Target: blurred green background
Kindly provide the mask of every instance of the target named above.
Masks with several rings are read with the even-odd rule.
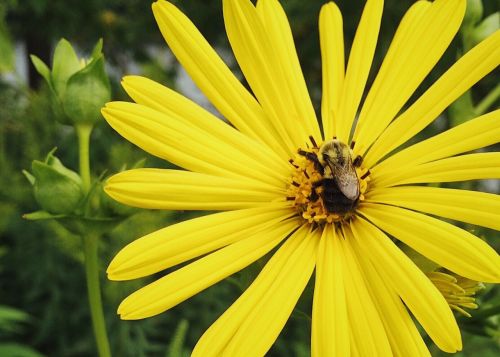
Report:
[[[54,146],[58,147],[57,155],[70,169],[77,170],[78,160],[73,129],[56,123],[52,117],[47,88],[28,60],[28,54],[35,54],[48,63],[55,44],[63,36],[79,49],[81,55],[87,55],[96,41],[102,37],[114,99],[129,100],[118,84],[123,74],[142,74],[174,88],[208,106],[204,98],[197,93],[168,51],[153,19],[150,0],[0,0],[0,356],[95,356],[96,352],[87,300],[80,238],[53,221],[32,222],[21,219],[22,214],[37,210],[31,187],[20,171],[30,168],[33,159],[42,160]],[[125,283],[110,282],[105,279],[104,268],[119,249],[135,238],[164,226],[203,213],[138,211],[101,239],[100,256],[104,305],[113,354],[117,356],[187,356],[202,333],[241,293],[265,262],[267,258],[159,316],[142,321],[120,321],[115,312],[120,301],[131,292],[156,277]],[[319,108],[321,92],[321,64],[318,43],[317,20],[322,1],[281,1],[290,19],[300,58],[315,106]],[[120,137],[103,121],[97,125],[91,140],[91,164],[94,177],[119,171],[123,165],[129,166],[146,157],[146,167],[168,167],[167,163],[148,155]],[[237,73],[224,31],[221,1],[186,0],[174,2],[189,16],[211,43],[218,48]],[[311,283],[269,356],[309,356],[310,322],[312,287]],[[459,356],[498,356],[500,339],[497,315],[486,320],[458,319],[464,333],[464,350]],[[485,96],[498,82],[498,73],[493,73],[472,89],[471,95],[455,105],[456,114],[449,112],[424,131],[418,139],[468,119],[472,116],[469,100],[475,103]],[[370,78],[371,82],[402,16],[413,0],[386,0],[384,18],[375,61]],[[339,0],[338,4],[343,13],[347,49],[350,45],[364,2],[360,0]],[[416,94],[420,93],[447,68],[463,50],[463,40],[459,35]],[[482,310],[500,304],[499,289],[488,287],[480,296]],[[498,193],[498,182],[473,182],[454,186]],[[464,226],[499,248],[498,233],[477,227]],[[500,9],[500,1],[484,0],[484,17]],[[435,347],[431,346],[434,355],[441,355]]]

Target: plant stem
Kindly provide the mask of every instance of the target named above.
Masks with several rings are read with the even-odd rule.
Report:
[[[79,167],[80,175],[82,179],[83,188],[85,195],[89,192],[91,184],[90,170],[89,151],[89,143],[90,135],[92,131],[92,125],[85,124],[75,125],[79,146]]]
[[[106,329],[103,310],[99,277],[98,252],[98,248],[99,234],[88,232],[82,236],[84,249],[85,261],[85,267],[88,297],[94,333],[98,351],[100,357],[110,357],[111,354]],[[75,125],[78,140],[79,150],[79,166],[83,189],[85,194],[88,194],[91,186],[89,151],[89,142],[92,129],[92,125],[85,124]]]
[[[100,357],[109,357],[111,356],[103,312],[99,279],[98,256],[98,243],[99,237],[98,235],[90,233],[83,237],[83,241],[85,257],[85,266],[88,296],[91,313],[93,328],[98,351]]]

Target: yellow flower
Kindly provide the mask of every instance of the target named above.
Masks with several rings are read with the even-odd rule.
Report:
[[[124,77],[123,86],[136,103],[110,102],[102,112],[113,129],[146,151],[188,170],[138,169],[117,174],[110,179],[105,190],[121,203],[152,209],[213,210],[225,211],[173,225],[141,238],[123,248],[107,269],[111,280],[126,280],[149,275],[193,259],[198,259],[131,294],[117,310],[123,319],[140,319],[159,314],[254,262],[278,246],[275,253],[243,295],[204,333],[193,352],[193,356],[263,356],[273,345],[315,269],[315,286],[312,319],[312,356],[426,356],[430,355],[412,319],[410,312],[442,351],[453,352],[461,349],[460,331],[446,299],[426,275],[398,248],[399,240],[451,272],[473,281],[500,282],[500,259],[496,252],[479,238],[458,227],[425,214],[433,215],[496,229],[500,229],[500,199],[494,194],[416,185],[422,183],[447,182],[500,177],[500,153],[463,153],[500,142],[500,110],[489,113],[397,152],[392,151],[416,135],[444,111],[447,106],[500,63],[500,30],[463,56],[417,100],[400,113],[405,104],[442,55],[457,32],[464,15],[466,0],[418,1],[407,11],[361,108],[361,102],[376,45],[382,14],[383,0],[367,0],[345,69],[341,13],[333,2],[323,6],[319,21],[323,71],[323,92],[320,127],[303,78],[286,15],[276,0],[259,0],[256,7],[248,0],[223,0],[225,26],[234,55],[254,95],[248,92],[184,14],[170,3],[161,0],[153,4],[155,18],[172,51],[201,90],[232,125],[228,125],[183,96],[144,77]],[[329,143],[331,158],[321,156]]]

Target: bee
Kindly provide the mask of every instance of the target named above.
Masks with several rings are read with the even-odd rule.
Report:
[[[321,196],[326,210],[330,213],[345,214],[353,210],[357,205],[360,194],[360,186],[358,177],[355,168],[360,166],[362,160],[361,156],[356,157],[353,161],[351,148],[342,142],[334,138],[323,143],[317,154],[300,150],[298,153],[313,162],[317,171],[321,174],[322,178],[312,184],[312,192],[309,200],[316,201]],[[316,190],[320,187],[323,187],[319,195]],[[313,146],[317,147],[314,142]]]

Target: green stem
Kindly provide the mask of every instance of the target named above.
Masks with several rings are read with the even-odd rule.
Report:
[[[98,256],[98,244],[99,236],[94,234],[87,234],[83,239],[85,258],[85,266],[88,296],[91,313],[93,328],[98,351],[100,357],[110,357],[111,355],[104,318],[99,279]]]
[[[85,260],[85,267],[88,297],[94,333],[98,351],[100,357],[110,357],[111,354],[106,329],[103,310],[99,277],[98,248],[99,235],[88,231],[83,237],[83,241]],[[89,151],[89,142],[92,129],[92,125],[83,124],[75,126],[78,139],[79,149],[79,166],[83,189],[85,194],[88,194],[91,186]]]
[[[498,99],[500,96],[500,84],[498,84],[490,93],[477,104],[475,108],[475,112],[477,115],[481,115],[485,113]]]
[[[89,145],[90,135],[92,131],[92,125],[84,124],[76,125],[76,131],[78,139],[79,145],[79,167],[80,175],[82,179],[83,188],[85,195],[89,192],[91,184],[90,170],[89,151]]]

